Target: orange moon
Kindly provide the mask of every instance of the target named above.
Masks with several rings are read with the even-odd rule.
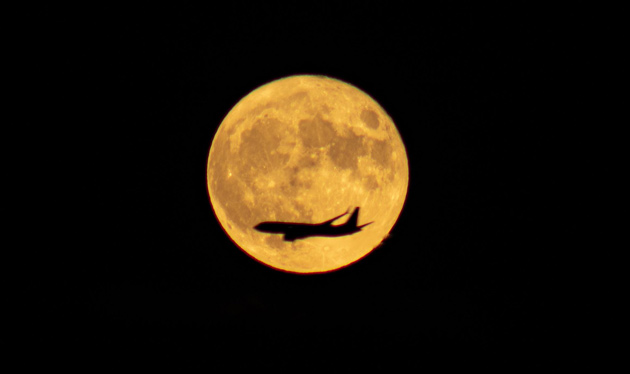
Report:
[[[322,76],[300,75],[276,80],[257,88],[238,102],[225,117],[213,139],[207,163],[207,185],[211,203],[218,221],[235,244],[256,260],[273,268],[294,273],[320,273],[335,270],[353,263],[367,255],[385,239],[398,219],[406,198],[409,176],[407,155],[402,139],[392,120],[380,105],[367,94],[348,83]],[[360,207],[358,225],[375,222],[352,235],[333,237],[309,237],[293,241],[284,241],[282,235],[259,232],[253,227],[264,221],[319,223],[339,215],[354,207]],[[335,221],[335,225],[345,222],[346,216]]]

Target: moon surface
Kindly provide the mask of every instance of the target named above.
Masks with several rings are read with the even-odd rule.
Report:
[[[341,268],[357,261],[369,253],[385,239],[398,219],[406,197],[409,175],[406,149],[392,120],[379,104],[364,92],[345,82],[322,76],[301,75],[288,77],[271,82],[256,89],[239,101],[226,116],[215,134],[209,154],[207,168],[207,187],[214,212],[224,230],[239,247],[253,258],[273,268],[294,273],[321,273]],[[291,242],[283,240],[282,235],[258,232],[253,226],[265,221],[319,223],[339,215],[355,207],[361,207],[357,225],[375,221],[360,232],[341,237],[309,237]],[[343,224],[349,215],[339,219],[334,225]]]

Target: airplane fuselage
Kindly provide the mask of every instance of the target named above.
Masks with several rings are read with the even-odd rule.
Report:
[[[284,234],[294,232],[308,232],[308,236],[324,236],[331,237],[348,235],[362,230],[356,227],[352,228],[346,227],[344,225],[334,226],[330,226],[322,224],[285,223],[279,222],[263,222],[254,227],[256,230],[267,233],[279,233]]]
[[[322,223],[313,224],[307,223],[279,222],[262,222],[254,227],[257,231],[274,234],[284,234],[284,241],[292,241],[312,236],[331,237],[335,237],[353,234],[360,231],[364,227],[373,222],[359,226],[357,224],[359,208],[357,207],[350,218],[345,224],[332,226],[332,222],[347,214],[347,212]]]

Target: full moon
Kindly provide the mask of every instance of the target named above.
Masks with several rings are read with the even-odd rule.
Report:
[[[218,221],[235,244],[256,260],[275,269],[297,273],[322,273],[342,268],[366,256],[386,238],[399,217],[407,194],[409,175],[406,151],[400,135],[390,117],[378,103],[358,88],[339,80],[321,76],[300,75],[276,80],[257,88],[238,102],[225,117],[213,139],[207,163],[207,186],[212,206]],[[260,232],[254,229],[257,224],[267,221],[314,224],[329,220],[359,206],[358,226],[374,221],[357,233],[334,237],[312,236],[286,242],[281,234]],[[336,220],[333,225],[344,224],[348,215]]]

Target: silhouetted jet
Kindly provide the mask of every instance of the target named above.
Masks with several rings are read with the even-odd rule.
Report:
[[[332,222],[348,214],[348,212],[321,223],[316,224],[281,222],[262,222],[254,227],[256,230],[267,233],[284,234],[283,240],[288,241],[292,241],[312,236],[317,236],[334,237],[348,235],[361,231],[362,228],[374,222],[371,222],[357,227],[359,207],[356,207],[351,216],[345,224],[333,226]]]

